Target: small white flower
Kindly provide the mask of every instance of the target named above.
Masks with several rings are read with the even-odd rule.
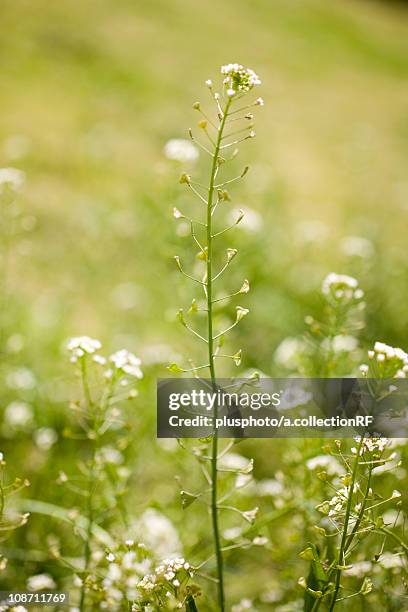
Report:
[[[364,364],[360,365],[360,371],[363,376],[367,375],[369,371],[369,366],[367,364]]]
[[[27,589],[30,591],[35,591],[46,590],[51,589],[51,590],[56,588],[56,583],[50,575],[46,574],[38,574],[30,577],[27,581]]]
[[[234,63],[221,66],[221,72],[224,76],[224,83],[230,90],[234,90],[234,92],[245,93],[249,92],[253,87],[261,84],[261,81],[256,73],[252,69],[243,67],[241,64]]]
[[[266,545],[269,541],[267,537],[258,536],[253,539],[253,544],[257,546],[262,546]]]
[[[109,361],[114,364],[117,369],[128,375],[139,379],[143,378],[143,374],[140,368],[141,360],[132,353],[125,349],[123,349],[114,353],[109,357]]]
[[[80,336],[78,337],[74,337],[69,340],[67,344],[67,349],[71,354],[71,360],[74,364],[76,362],[86,354],[92,354],[101,349],[102,345],[100,341],[96,339],[91,338],[87,336]]]
[[[57,442],[58,438],[57,432],[52,428],[46,427],[42,427],[44,428],[40,428],[34,432],[34,440],[36,444],[40,449],[44,450],[48,450]]]
[[[256,520],[256,517],[260,508],[256,507],[255,508],[251,510],[245,511],[242,514],[243,518],[249,522],[252,523]]]
[[[32,424],[33,418],[33,412],[31,406],[25,402],[19,401],[14,401],[9,404],[6,408],[4,414],[4,420],[6,424],[12,427],[17,428],[23,428],[28,426]]]
[[[199,156],[199,152],[195,145],[189,141],[185,139],[170,139],[166,144],[164,148],[164,153],[167,158],[173,160],[184,163],[193,162],[197,160]]]
[[[24,185],[25,179],[25,173],[22,171],[15,168],[0,168],[0,194],[6,188],[12,189],[13,191],[17,191]]]
[[[114,562],[116,557],[115,556],[112,552],[111,552],[106,555],[106,559],[110,562]]]
[[[321,469],[325,469],[328,474],[333,475],[340,474],[343,472],[343,468],[336,458],[330,455],[318,455],[307,460],[306,465],[309,470]]]
[[[354,278],[347,275],[332,272],[327,275],[322,284],[322,293],[327,296],[331,295],[340,300],[344,298],[350,300],[354,298],[359,300],[362,296],[360,292],[355,296],[355,292],[358,288],[358,281]]]

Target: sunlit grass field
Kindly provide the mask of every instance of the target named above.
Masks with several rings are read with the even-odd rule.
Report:
[[[257,370],[269,376],[295,374],[275,352],[284,340],[305,333],[305,316],[324,317],[321,282],[331,271],[356,277],[366,296],[365,326],[350,363],[365,362],[367,350],[378,340],[408,350],[407,304],[408,146],[408,13],[405,3],[357,1],[289,0],[229,0],[225,3],[172,0],[55,2],[3,0],[1,11],[0,63],[1,67],[0,166],[22,169],[27,177],[14,220],[0,215],[2,277],[1,342],[1,449],[7,463],[7,479],[28,478],[30,486],[18,494],[18,509],[32,513],[27,523],[1,544],[9,565],[1,574],[1,589],[24,590],[28,577],[47,572],[62,590],[70,590],[71,569],[49,552],[56,545],[71,563],[83,553],[70,523],[50,517],[51,510],[36,512],[32,499],[70,510],[80,508],[81,500],[57,482],[60,472],[75,474],[78,459],[87,457],[88,444],[63,435],[73,421],[69,403],[78,397],[78,384],[64,346],[69,336],[86,335],[100,339],[108,354],[125,347],[141,358],[144,377],[138,385],[138,397],[125,405],[131,428],[124,458],[132,476],[123,497],[128,523],[123,526],[113,504],[100,520],[114,539],[125,529],[132,530],[149,507],[171,519],[190,561],[195,563],[205,547],[211,552],[210,523],[205,509],[181,510],[178,476],[187,490],[196,487],[200,472],[193,459],[175,444],[156,442],[155,379],[166,376],[166,364],[196,355],[196,345],[175,320],[178,308],[191,302],[191,289],[181,278],[172,256],[187,249],[183,227],[173,222],[173,207],[194,209],[189,193],[178,183],[183,166],[166,158],[163,149],[169,138],[186,138],[188,127],[197,125],[193,102],[211,103],[204,80],[217,77],[221,63],[240,62],[254,68],[262,79],[261,93],[266,105],[257,112],[256,138],[246,144],[234,166],[250,165],[248,176],[225,205],[225,219],[236,209],[246,209],[247,219],[224,244],[239,250],[229,281],[229,289],[248,277],[252,289],[244,304],[251,312],[233,338],[243,350],[242,372]],[[296,580],[309,572],[306,561],[297,555],[314,536],[307,512],[313,514],[315,478],[305,466],[306,460],[322,453],[319,440],[241,442],[237,452],[255,459],[254,479],[284,482],[279,498],[260,494],[244,502],[260,508],[260,523],[271,544],[264,549],[233,552],[227,557],[228,609],[245,597],[256,601],[254,610],[302,610],[303,593]],[[343,604],[345,610],[405,610],[408,593],[379,597],[374,589],[371,600],[355,599]],[[13,425],[6,417],[11,402],[25,402],[30,408],[30,419]],[[204,582],[201,610],[218,610],[212,584]],[[406,467],[403,462],[392,486],[403,492],[402,507],[406,508]],[[51,427],[57,437],[49,448],[38,443],[38,429]],[[207,160],[201,155],[194,171],[205,176]],[[226,363],[222,373],[236,372]],[[223,529],[234,525],[227,516]]]

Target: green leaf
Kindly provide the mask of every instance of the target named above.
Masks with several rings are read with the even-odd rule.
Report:
[[[183,373],[184,371],[183,369],[179,367],[176,363],[173,363],[167,366],[167,370],[168,370],[174,373]]]

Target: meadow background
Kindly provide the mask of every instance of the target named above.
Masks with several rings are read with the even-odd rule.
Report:
[[[186,240],[172,218],[173,205],[182,208],[190,199],[178,183],[181,168],[162,152],[168,139],[186,137],[187,129],[197,121],[191,104],[208,101],[204,80],[217,77],[220,64],[238,61],[255,69],[264,83],[258,91],[266,101],[257,118],[257,138],[247,145],[240,158],[252,166],[245,183],[228,206],[249,209],[248,222],[237,229],[229,245],[240,250],[232,279],[249,278],[252,289],[244,304],[252,310],[235,337],[244,350],[242,372],[255,368],[271,376],[289,372],[275,354],[282,340],[303,334],[305,315],[322,316],[321,281],[331,271],[355,276],[366,293],[366,327],[361,344],[365,350],[377,339],[408,350],[407,304],[408,132],[408,15],[405,3],[357,1],[277,0],[188,2],[184,0],[55,2],[2,0],[0,58],[1,70],[0,167],[13,166],[26,172],[26,184],[18,200],[20,210],[16,223],[2,218],[1,406],[4,413],[0,436],[9,478],[27,477],[32,485],[19,497],[46,501],[69,509],[79,502],[55,483],[61,470],[71,472],[86,447],[62,435],[70,419],[68,402],[75,397],[77,385],[63,345],[70,336],[86,334],[101,340],[108,353],[124,346],[142,358],[144,378],[129,411],[133,440],[125,459],[133,474],[124,500],[134,522],[152,506],[171,519],[192,559],[211,540],[204,513],[182,514],[175,474],[194,485],[194,462],[177,447],[155,441],[155,381],[166,374],[165,364],[195,353],[195,345],[174,320],[177,309],[191,298],[191,291],[177,271],[172,256],[185,250]],[[274,609],[303,598],[295,583],[306,567],[298,555],[308,537],[304,515],[292,506],[285,515],[266,525],[271,549],[232,555],[228,561],[230,603],[265,592],[279,592],[277,602],[264,600],[262,609]],[[80,550],[69,526],[36,513],[1,546],[10,563],[1,578],[2,588],[23,588],[30,575],[47,572],[62,586],[69,572],[49,555],[47,548],[57,538],[69,558]],[[242,442],[239,452],[255,459],[255,477],[262,481],[283,472],[294,478],[290,499],[301,499],[308,482],[301,459],[319,453],[319,442],[262,441]],[[6,410],[12,401],[28,403],[33,416],[22,425],[10,423]],[[51,427],[58,437],[49,449],[39,446],[35,431]],[[265,516],[277,511],[275,499],[262,495],[257,503]],[[377,609],[402,609],[400,600],[377,603]],[[399,489],[407,488],[403,469]]]

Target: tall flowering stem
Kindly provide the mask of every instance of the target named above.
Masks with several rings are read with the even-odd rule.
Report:
[[[219,166],[219,153],[225,126],[231,104],[232,98],[229,98],[226,104],[225,110],[218,129],[218,134],[213,159],[210,178],[207,208],[207,279],[206,286],[207,300],[208,350],[209,366],[213,390],[216,391],[216,382],[213,331],[213,302],[212,257],[213,244],[212,227],[213,197],[215,180]],[[219,605],[223,612],[225,608],[225,602],[223,568],[223,562],[218,521],[217,495],[218,475],[217,463],[218,453],[218,439],[217,430],[214,426],[212,442],[211,499],[211,511],[215,550],[217,565]],[[214,413],[214,424],[217,417],[217,407],[215,404]]]
[[[122,418],[120,408],[114,404],[134,398],[137,392],[134,386],[142,376],[140,361],[135,355],[124,349],[118,351],[106,358],[100,353],[102,346],[98,340],[85,336],[70,338],[67,346],[70,356],[70,360],[74,365],[82,387],[82,398],[72,403],[71,407],[77,416],[75,431],[67,430],[66,435],[78,439],[86,439],[90,444],[89,458],[81,466],[81,475],[74,477],[72,486],[69,478],[64,472],[60,473],[59,482],[86,499],[85,509],[86,527],[83,534],[83,563],[76,573],[80,578],[81,587],[79,595],[78,610],[82,612],[88,609],[88,596],[94,582],[92,553],[95,542],[95,530],[109,506],[113,496],[115,505],[123,512],[123,505],[121,499],[121,477],[118,471],[112,472],[115,466],[120,466],[123,458],[116,445],[123,449],[128,444],[124,435],[119,438],[120,431],[126,425]],[[108,499],[108,485],[111,485]]]
[[[241,350],[232,355],[219,354],[223,336],[239,323],[249,310],[238,306],[236,310],[236,321],[226,329],[218,333],[214,332],[214,304],[223,300],[249,291],[249,283],[245,280],[241,288],[231,295],[214,299],[214,281],[222,275],[236,254],[236,249],[227,249],[227,261],[220,271],[214,275],[214,239],[239,223],[245,214],[241,211],[235,224],[214,233],[213,224],[215,210],[219,204],[231,200],[226,186],[244,177],[248,169],[247,166],[240,175],[230,180],[224,180],[217,184],[217,177],[221,166],[232,160],[236,156],[237,149],[228,158],[228,149],[254,136],[251,107],[264,105],[261,98],[247,105],[234,106],[237,101],[241,99],[256,86],[261,83],[254,71],[237,64],[228,64],[221,68],[223,79],[223,90],[222,95],[214,91],[212,81],[205,81],[216,106],[217,119],[213,121],[203,111],[199,102],[194,103],[194,108],[203,116],[198,125],[207,141],[205,145],[194,137],[190,129],[190,138],[212,158],[208,187],[194,182],[188,174],[183,173],[179,181],[187,185],[191,190],[206,207],[205,223],[190,218],[174,208],[174,218],[187,220],[190,224],[193,241],[200,249],[199,258],[205,261],[205,272],[202,280],[186,273],[177,255],[175,258],[178,268],[187,277],[202,286],[205,295],[206,309],[199,308],[195,299],[189,311],[191,315],[200,310],[205,310],[206,320],[206,331],[201,334],[185,321],[183,309],[178,312],[178,319],[187,330],[206,343],[207,349],[208,363],[188,369],[182,369],[175,363],[168,367],[172,372],[191,372],[195,375],[199,369],[209,368],[212,389],[216,392],[216,373],[215,362],[217,357],[228,357],[239,366],[241,359]],[[215,426],[218,410],[215,405],[213,416],[214,426],[212,440],[210,479],[210,501],[214,546],[214,555],[216,560],[219,610],[225,612],[225,603],[223,559],[219,527],[218,478],[218,462],[219,456],[217,430]],[[202,230],[204,244],[199,241],[197,235]],[[225,134],[227,124],[231,127],[230,133]],[[205,189],[204,195],[199,191]]]
[[[345,556],[347,549],[347,544],[351,544],[355,531],[348,535],[349,524],[352,508],[353,497],[361,451],[364,441],[364,436],[362,436],[360,440],[351,475],[351,481],[349,486],[346,509],[343,528],[339,550],[337,566],[335,570],[335,585],[329,610],[332,611],[336,605],[337,597],[340,587],[342,569],[341,568],[345,566]],[[366,503],[367,495],[366,497],[365,495],[363,513]]]

